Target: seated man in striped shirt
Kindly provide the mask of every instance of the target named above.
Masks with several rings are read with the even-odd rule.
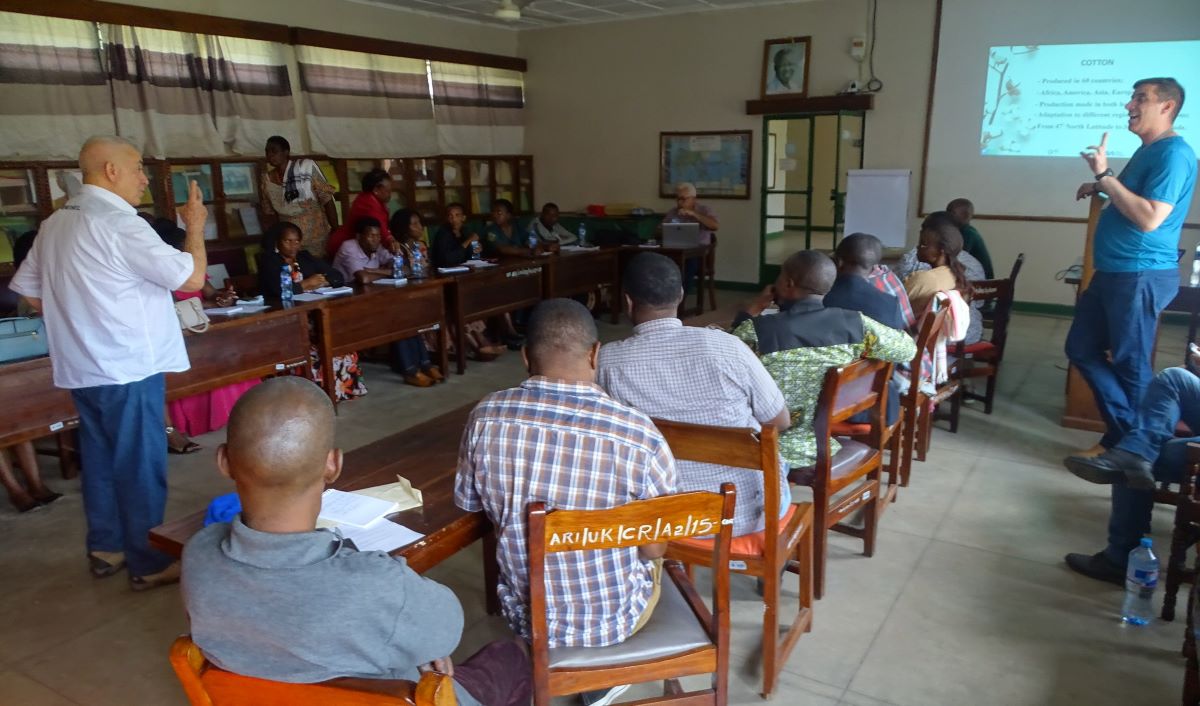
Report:
[[[671,259],[656,253],[642,253],[633,258],[625,269],[622,284],[627,310],[635,325],[631,338],[606,344],[600,350],[598,383],[614,398],[654,417],[680,422],[729,427],[773,426],[781,431],[790,427],[790,417],[781,391],[753,352],[734,336],[719,330],[684,325],[675,315],[683,294],[681,271]],[[763,473],[757,471],[703,463],[679,461],[679,491],[718,491],[722,482],[734,482],[738,489],[733,532],[736,537],[764,531],[765,498]],[[785,472],[780,479],[780,507],[769,509],[783,515],[792,507]]]
[[[530,316],[523,356],[532,376],[519,386],[486,395],[470,414],[460,446],[455,495],[458,506],[467,511],[484,511],[498,532],[499,595],[502,611],[516,633],[530,639],[526,513],[529,502],[543,501],[551,508],[575,510],[604,509],[676,492],[676,472],[669,446],[647,416],[611,399],[595,382],[599,345],[596,324],[586,307],[569,299],[550,299],[539,304]],[[547,625],[549,646],[604,646],[621,643],[643,626],[658,599],[658,573],[665,543],[637,548],[557,553],[546,556]]]

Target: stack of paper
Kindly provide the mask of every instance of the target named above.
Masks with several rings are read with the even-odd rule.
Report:
[[[453,267],[438,267],[438,273],[443,275],[450,274],[466,273],[470,272],[470,268],[463,266],[457,266]]]
[[[320,518],[341,525],[348,525],[364,528],[381,518],[398,510],[398,503],[366,495],[341,491],[334,489],[328,489],[322,495]]]
[[[318,293],[328,296],[334,296],[348,294],[352,294],[354,290],[349,286],[344,286],[340,287],[321,287],[315,290]]]
[[[481,260],[477,260],[473,261],[469,261],[469,267],[473,269],[480,269],[493,267],[497,266],[496,263],[493,263]]]
[[[350,526],[341,526],[342,536],[353,541],[356,547],[361,551],[382,551],[389,552],[421,539],[423,535],[401,525],[386,519],[382,519],[366,528],[358,528]]]
[[[259,295],[252,298],[238,298],[235,303],[236,305],[243,306],[255,306],[264,304],[264,299],[263,295]]]
[[[208,315],[230,315],[244,311],[242,306],[229,306],[227,307],[214,307],[205,310]]]
[[[318,527],[336,527],[346,539],[351,539],[360,551],[392,551],[418,540],[425,536],[388,519],[387,515],[403,510],[420,507],[423,501],[422,494],[403,477],[397,476],[397,482],[360,490],[348,493],[331,489],[322,494],[322,507],[318,519]]]
[[[372,281],[372,284],[396,286],[402,286],[408,283],[408,278],[381,278]]]

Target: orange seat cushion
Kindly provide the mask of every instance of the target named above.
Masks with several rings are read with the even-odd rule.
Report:
[[[764,530],[756,533],[734,537],[731,541],[731,555],[742,555],[761,556],[765,550],[765,542],[766,534]],[[714,539],[705,539],[689,538],[683,540],[679,540],[679,544],[689,545],[696,548],[705,549],[711,549]],[[796,505],[791,505],[780,521],[779,526],[781,533],[787,526],[797,511]]]
[[[865,435],[870,433],[872,428],[870,423],[852,423],[844,421],[842,422],[836,422],[831,425],[831,433],[835,436],[845,436],[849,437]]]

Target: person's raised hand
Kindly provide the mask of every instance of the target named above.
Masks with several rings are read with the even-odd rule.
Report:
[[[202,193],[196,180],[190,180],[188,201],[178,208],[178,214],[187,231],[203,230],[209,212],[203,203]]]
[[[1095,182],[1086,182],[1081,184],[1076,193],[1076,200],[1087,198],[1095,194],[1097,190]]]
[[[750,301],[744,309],[745,313],[751,316],[758,316],[767,308],[774,304],[775,296],[774,285],[768,285],[757,297]]]
[[[1108,137],[1108,132],[1104,132],[1100,144],[1089,146],[1086,151],[1081,152],[1081,155],[1088,164],[1093,174],[1098,174],[1108,169],[1106,149],[1106,145]]]

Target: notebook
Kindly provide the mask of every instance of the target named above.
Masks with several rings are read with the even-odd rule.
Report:
[[[322,501],[319,518],[339,525],[366,528],[376,521],[399,510],[399,503],[357,493],[351,493],[328,488],[322,495]]]

